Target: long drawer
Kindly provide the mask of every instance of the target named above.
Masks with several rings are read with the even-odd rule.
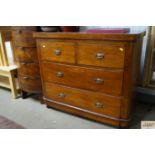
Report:
[[[74,63],[75,63],[75,43],[69,43],[59,42],[55,42],[49,41],[51,42],[45,41],[47,42],[41,42],[40,45],[40,56],[41,60],[44,60],[57,62]]]
[[[41,64],[43,80],[47,82],[53,82],[66,85],[68,86],[80,88],[90,90],[96,91],[104,93],[107,93],[115,95],[121,95],[122,91],[122,85],[123,75],[123,71],[120,71],[103,69],[87,68],[83,67],[68,65],[53,63],[43,63]]]
[[[15,47],[16,55],[18,61],[32,61],[30,62],[34,61],[32,62],[38,62],[37,52],[35,47],[27,47],[29,48],[23,47]]]
[[[123,44],[119,45],[118,44],[114,44],[110,45],[111,44],[97,43],[79,43],[78,47],[77,58],[77,63],[79,64],[88,65],[112,68],[124,68],[124,64],[125,48]]]
[[[72,88],[64,86],[51,83],[44,83],[44,96],[49,99],[59,102],[62,102],[69,105],[83,109],[85,109],[92,112],[99,113],[104,115],[108,115],[113,117],[117,117],[117,119],[120,115],[121,98],[119,97],[115,97],[107,95],[101,93],[97,93],[89,91],[87,91],[79,89]]]

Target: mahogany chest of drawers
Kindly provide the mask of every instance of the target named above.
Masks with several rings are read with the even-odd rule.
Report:
[[[27,93],[37,93],[37,94],[41,93],[42,88],[41,87],[40,71],[39,70],[38,60],[36,48],[36,42],[32,35],[33,32],[37,31],[37,27],[33,26],[28,26],[30,27],[24,26],[14,26],[16,27],[12,27],[12,36],[13,40],[14,48],[16,59],[19,65],[18,74],[20,85],[22,91],[21,92],[22,97],[25,98]]]
[[[78,33],[45,33],[33,33],[33,35],[37,40],[37,48],[42,82],[43,90],[43,99],[47,106],[54,108],[104,123],[105,123],[119,127],[127,127],[129,123],[130,117],[133,94],[133,90],[138,81],[138,77],[141,51],[141,44],[144,33],[134,34],[100,34]]]

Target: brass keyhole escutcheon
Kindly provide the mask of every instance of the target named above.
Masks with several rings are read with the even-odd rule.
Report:
[[[124,48],[119,48],[119,50],[123,52],[124,50]]]

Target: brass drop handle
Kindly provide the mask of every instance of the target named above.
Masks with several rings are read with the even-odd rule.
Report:
[[[20,34],[21,32],[22,34],[22,30],[16,30],[16,32]]]
[[[57,77],[63,77],[64,73],[63,75],[63,72],[58,71],[55,73]]]
[[[65,97],[65,94],[64,93],[60,93],[59,92],[58,97],[63,98]]]
[[[28,80],[30,78],[28,77],[23,77],[24,80]]]
[[[95,80],[96,84],[100,84],[104,83],[104,79],[100,78],[96,78]]]
[[[24,47],[17,47],[21,50],[24,51]]]
[[[100,102],[96,102],[95,104],[96,108],[103,108],[103,104]]]
[[[26,62],[19,62],[23,65],[26,65],[28,63]]]
[[[97,53],[96,54],[96,58],[99,59],[103,59],[104,57],[104,53],[99,52]]]
[[[57,49],[58,50],[54,50],[54,54],[58,56],[61,55],[61,51]]]

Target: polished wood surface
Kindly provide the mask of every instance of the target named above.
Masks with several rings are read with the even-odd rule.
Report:
[[[15,46],[26,47],[36,47],[36,43],[34,38],[32,36],[32,32],[30,31],[26,32],[28,31],[21,30],[23,31],[17,30],[19,31],[12,31],[12,32],[14,43]]]
[[[33,62],[32,63],[30,62],[20,62],[20,66],[18,70],[20,75],[25,75],[37,77],[40,77],[38,73],[39,73],[39,68],[38,64],[37,64]]]
[[[40,55],[41,53],[41,58],[42,60],[53,61],[60,62],[75,63],[75,43],[71,43],[57,42],[52,42],[44,41],[40,43],[41,52]]]
[[[77,58],[77,63],[80,64],[96,66],[106,67],[117,68],[124,68],[124,64],[125,48],[123,44],[114,44],[100,43],[102,44],[96,43],[98,44],[92,43],[80,43],[78,47]]]
[[[45,97],[50,98],[56,101],[65,103],[73,106],[91,111],[98,113],[104,114],[118,118],[120,113],[121,98],[120,97],[116,97],[105,95],[101,93],[91,92],[93,91],[87,91],[79,89],[77,89],[60,85],[58,85],[51,83],[45,83]]]
[[[14,45],[14,49],[16,53],[16,59],[18,63],[19,67],[18,71],[18,75],[20,83],[21,89],[22,90],[21,93],[22,98],[25,98],[27,93],[35,93],[40,94],[42,90],[41,84],[39,67],[38,62],[38,58],[36,50],[36,42],[35,38],[32,37],[32,32],[33,32],[37,31],[37,27],[33,26],[28,27],[26,26],[14,26],[16,27],[12,27],[12,36]]]
[[[85,109],[78,108],[74,106],[71,106],[71,105],[56,101],[49,99],[48,99],[44,97],[43,99],[45,104],[46,102],[47,106],[47,107],[51,108],[58,109],[64,112],[64,111],[75,115],[89,119],[96,121],[100,121],[99,122],[108,124],[119,127],[120,125],[119,126],[119,121],[125,121],[126,123],[126,120],[120,120],[116,118],[107,116],[108,115],[105,115],[93,112],[94,111],[89,111]]]
[[[123,34],[110,34],[106,33],[102,34],[103,33],[98,33],[94,34],[96,33],[79,32],[59,32],[55,33],[41,32],[36,32],[32,34],[35,38],[54,39],[59,39],[59,40],[63,39],[67,40],[65,39],[80,40],[96,40],[101,41],[99,40],[110,41],[135,41],[135,40],[140,38],[144,36],[145,34],[145,32],[135,32]]]
[[[36,49],[36,47],[31,47],[27,48],[23,47],[15,47],[17,61],[22,62],[20,61],[24,62],[22,61],[29,62],[34,62],[38,63],[38,59]]]
[[[34,33],[33,36],[37,38],[37,47],[43,90],[43,99],[47,106],[54,108],[84,117],[105,123],[106,123],[120,127],[128,127],[131,115],[131,108],[134,107],[132,102],[134,86],[137,85],[139,77],[140,60],[141,52],[142,38],[145,33],[125,34],[101,34],[79,33]],[[62,44],[61,49],[70,48],[72,45],[74,48],[70,52],[62,54],[62,59],[55,59],[54,55],[50,55],[55,42],[55,47],[58,42]],[[47,56],[51,58],[44,58],[45,52],[43,48],[44,43],[48,47],[46,52],[50,54]],[[70,61],[69,57],[63,61],[65,56],[74,53],[70,60],[76,59],[71,64]]]
[[[122,91],[122,87],[123,71],[119,71],[103,69],[99,69],[84,67],[74,66],[61,64],[51,63],[42,63],[41,66],[43,75],[42,76],[44,81],[46,81],[58,83],[74,87],[101,92],[116,95],[121,95]]]
[[[26,92],[36,93],[40,93],[41,91],[40,90],[42,89],[41,84],[40,78],[36,77],[25,76],[23,75],[24,76],[19,76],[19,78],[22,90],[24,90]]]

